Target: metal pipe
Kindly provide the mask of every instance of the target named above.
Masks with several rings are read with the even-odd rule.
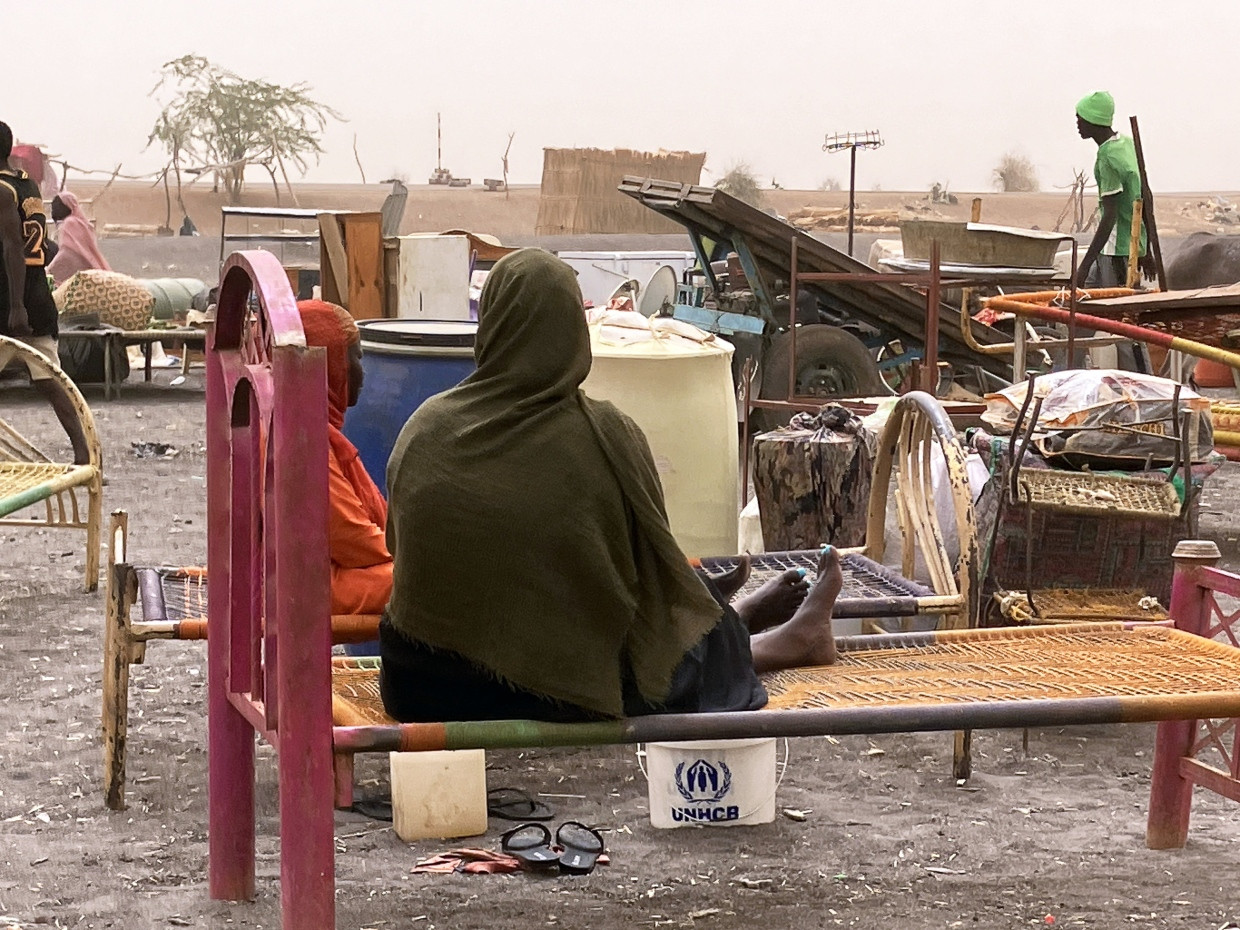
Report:
[[[1067,366],[1070,370],[1075,364],[1074,353],[1077,292],[1076,280],[1078,257],[1078,244],[1074,236],[1072,240],[1072,268],[1071,285],[1069,289],[1068,326]]]
[[[1076,321],[1096,330],[1122,336],[1131,340],[1177,350],[1196,357],[1209,359],[1234,368],[1240,368],[1240,354],[1180,337],[1139,326],[1096,316],[1077,313]],[[1059,308],[1023,302],[1030,295],[1021,295],[1021,300],[1004,297],[991,298],[986,302],[992,309],[1059,323],[1068,323],[1069,312]]]
[[[930,278],[927,293],[927,312],[925,326],[925,344],[922,389],[932,396],[937,396],[938,372],[939,302],[940,292],[940,244],[937,238],[931,241]]]
[[[741,454],[742,482],[742,509],[748,504],[749,478],[751,382],[753,375],[753,357],[746,357],[742,370],[742,432],[741,436],[742,446]]]
[[[850,179],[848,233],[848,254],[851,258],[854,253],[854,234],[856,155],[857,148],[854,143],[850,148]]]
[[[797,240],[795,236],[791,238],[791,260],[789,294],[789,312],[790,354],[788,376],[788,400],[796,398],[796,364],[797,348],[796,344],[797,328],[796,322],[797,308],[798,248]]]

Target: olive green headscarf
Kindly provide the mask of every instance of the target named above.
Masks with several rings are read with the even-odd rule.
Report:
[[[687,562],[668,528],[661,485],[646,440],[636,425],[609,403],[588,399],[578,390],[591,368],[591,350],[574,271],[549,253],[527,248],[502,259],[491,272],[483,289],[475,354],[478,369],[458,387],[430,399],[414,413],[398,437],[387,470],[390,505],[387,538],[395,563],[389,619],[408,638],[461,654],[486,671],[522,689],[606,715],[622,714],[622,679],[626,665],[641,696],[656,705],[665,699],[679,659],[718,622],[721,610]]]

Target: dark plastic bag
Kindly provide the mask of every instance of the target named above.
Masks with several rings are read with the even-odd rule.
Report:
[[[60,365],[65,374],[77,384],[96,384],[105,382],[105,341],[92,339],[61,338],[58,346]],[[100,324],[97,314],[83,314],[60,318],[60,332],[74,331],[121,332],[118,328]],[[115,380],[120,381],[128,377],[130,370],[127,349],[118,341],[109,343],[112,353],[112,367]]]

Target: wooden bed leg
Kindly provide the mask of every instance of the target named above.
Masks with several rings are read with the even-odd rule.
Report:
[[[1186,842],[1189,828],[1193,783],[1181,773],[1181,759],[1192,756],[1198,721],[1163,721],[1158,726],[1151,782],[1151,795],[1146,838],[1147,847],[1154,849],[1182,848]],[[1222,555],[1212,541],[1186,540],[1177,544],[1173,554],[1175,565],[1170,610],[1176,628],[1197,635],[1202,635],[1207,628],[1212,595],[1198,583],[1198,568],[1216,564]]]
[[[130,612],[137,595],[137,579],[132,567],[125,563],[110,567],[107,611],[104,636],[102,689],[103,765],[105,805],[112,810],[124,810],[125,804],[126,756],[129,667],[132,656],[132,641],[129,625]]]
[[[352,807],[354,799],[354,757],[352,753],[338,753],[333,754],[333,762],[335,789],[334,807],[339,810],[347,810]]]
[[[953,774],[958,782],[966,782],[971,775],[971,729],[962,731],[957,731],[954,736]]]
[[[1180,772],[1180,759],[1191,756],[1198,720],[1188,721],[1165,721],[1158,724],[1153,770],[1151,778],[1151,795],[1146,838],[1147,847],[1153,849],[1179,849],[1186,844],[1189,828],[1193,783]]]
[[[96,591],[98,586],[102,521],[102,474],[98,474],[90,484],[88,490],[88,510],[86,535],[85,588],[87,594]]]

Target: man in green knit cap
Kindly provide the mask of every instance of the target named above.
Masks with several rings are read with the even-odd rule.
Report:
[[[1120,287],[1126,285],[1134,202],[1141,197],[1142,186],[1133,140],[1112,130],[1115,107],[1111,94],[1099,90],[1083,98],[1076,105],[1077,127],[1081,138],[1093,140],[1098,146],[1094,170],[1101,210],[1099,225],[1078,269],[1075,281],[1077,286]],[[1146,230],[1142,225],[1138,252],[1144,269],[1147,244]]]

